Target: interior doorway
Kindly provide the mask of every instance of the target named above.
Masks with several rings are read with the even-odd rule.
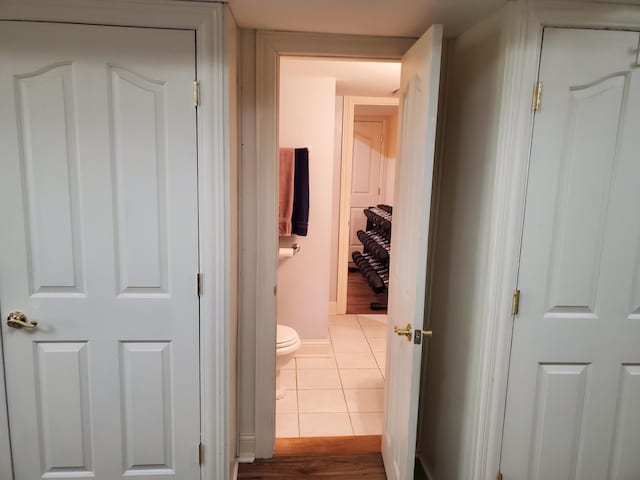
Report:
[[[336,314],[369,314],[386,312],[388,289],[396,157],[398,118],[398,99],[394,97],[345,97],[343,113],[340,209],[336,303]]]
[[[349,315],[336,311],[339,274],[347,274],[347,262],[339,268],[339,255],[348,256],[350,241],[358,242],[350,249],[364,253],[356,232],[366,230],[367,221],[364,210],[385,202],[392,204],[394,166],[389,159],[389,145],[394,145],[398,99],[392,96],[399,87],[400,67],[398,62],[296,57],[281,57],[279,74],[279,149],[281,155],[279,189],[281,202],[289,200],[288,189],[293,188],[291,212],[299,212],[296,201],[309,206],[304,228],[299,229],[299,217],[285,209],[280,212],[280,219],[293,215],[291,228],[285,224],[279,231],[279,245],[277,309],[278,339],[276,351],[277,390],[275,416],[276,453],[284,451],[325,448],[338,438],[343,449],[347,438],[352,438],[351,448],[374,447],[379,453],[384,415],[384,394],[387,327],[384,312],[367,311],[368,315]],[[305,172],[306,184],[300,186],[301,171]],[[348,162],[345,166],[345,144],[349,148]],[[293,167],[287,162],[286,155],[293,155]],[[291,333],[293,340],[284,338],[284,331]],[[298,189],[307,189],[302,198]]]

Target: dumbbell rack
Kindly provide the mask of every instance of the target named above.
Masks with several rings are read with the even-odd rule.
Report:
[[[364,248],[362,253],[356,251],[352,253],[352,258],[357,268],[375,293],[387,293],[389,281],[389,264],[391,243],[392,207],[387,205],[365,208],[364,213],[367,218],[366,231],[360,230],[356,234]],[[369,307],[373,310],[384,310],[388,307],[386,303],[372,302]]]

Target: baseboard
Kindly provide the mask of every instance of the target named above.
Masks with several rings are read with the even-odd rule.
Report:
[[[295,356],[299,358],[300,357],[328,357],[331,355],[331,351],[329,339],[322,339],[318,340],[301,340],[301,346]]]
[[[238,463],[251,463],[255,461],[256,443],[255,434],[240,434],[239,439],[239,450]]]
[[[232,480],[237,480],[238,476],[238,472],[239,464],[237,458],[236,461],[234,463],[232,470],[232,477],[231,475]]]
[[[329,314],[332,315],[336,315],[337,309],[337,301],[330,301],[329,304]]]

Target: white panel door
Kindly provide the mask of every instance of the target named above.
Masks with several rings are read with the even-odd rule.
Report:
[[[632,480],[640,478],[640,247],[640,70],[637,66],[638,32],[563,29],[545,29],[540,69],[543,92],[541,109],[536,113],[529,176],[518,288],[521,292],[520,313],[515,316],[501,468],[505,479],[527,479]]]
[[[354,251],[362,251],[362,244],[357,237],[357,230],[366,230],[366,218],[363,211],[366,207],[378,205],[380,196],[380,176],[383,156],[383,121],[354,121],[354,129],[352,166],[352,181],[350,203],[349,259]]]
[[[15,480],[90,478],[109,480],[121,478],[199,479],[199,314],[195,280],[198,262],[196,116],[192,101],[192,84],[195,73],[194,32],[188,31],[0,21],[0,167],[3,183],[0,194],[0,297],[2,312],[2,332]],[[25,312],[28,321],[38,321],[36,330],[10,328],[6,319],[12,311]]]
[[[425,307],[428,238],[435,143],[442,43],[442,25],[433,25],[406,53],[402,61],[399,140],[399,153],[396,174],[388,312],[387,385],[385,389],[385,422],[382,446],[382,452],[388,479],[399,480],[413,478],[420,371],[422,348],[411,339],[394,335],[391,330],[393,325],[403,327],[410,322],[412,329],[422,330]]]

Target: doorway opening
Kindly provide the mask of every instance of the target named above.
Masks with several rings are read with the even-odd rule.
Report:
[[[396,157],[398,117],[398,97],[359,97],[347,96],[343,104],[342,151],[341,176],[340,211],[338,242],[338,263],[336,297],[336,313],[357,314],[386,313],[389,283],[389,271]]]
[[[387,325],[385,311],[371,311],[370,302],[386,303],[384,272],[380,272],[375,293],[365,274],[364,264],[356,267],[352,256],[371,258],[372,245],[367,249],[362,240],[376,233],[364,210],[390,216],[392,211],[398,100],[395,96],[400,85],[400,64],[396,62],[282,56],[280,60],[279,93],[280,203],[292,199],[294,206],[280,210],[277,306],[278,344],[276,359],[277,383],[275,424],[276,453],[303,453],[336,445],[347,449],[380,451],[380,438],[383,428]],[[359,303],[368,307],[347,311],[349,293],[366,298]],[[360,284],[351,289],[349,275],[357,276]],[[307,209],[308,217],[301,216],[297,202]],[[292,225],[281,225],[292,214]],[[348,273],[350,263],[355,271]]]

